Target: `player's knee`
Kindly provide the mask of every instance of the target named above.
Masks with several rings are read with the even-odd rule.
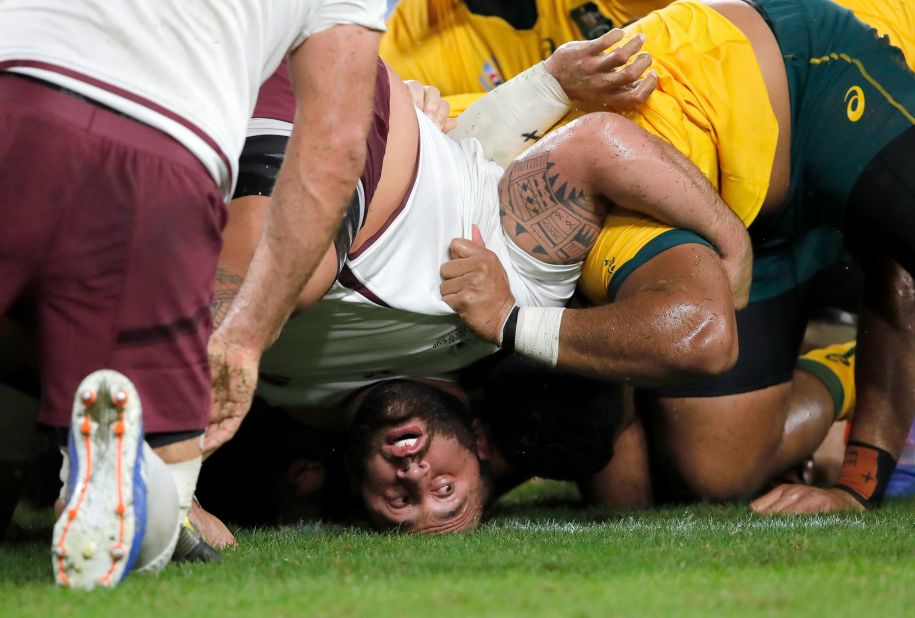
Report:
[[[748,425],[722,422],[722,416],[714,415],[703,420],[695,417],[688,425],[675,423],[676,428],[670,436],[665,439],[666,445],[663,449],[677,478],[688,493],[698,498],[715,501],[741,499],[755,494],[770,475],[772,457],[778,446],[780,431],[770,429],[769,424],[752,423]],[[689,401],[675,400],[667,401],[674,420],[679,416],[687,415],[691,418],[697,416],[689,408]]]
[[[681,462],[679,475],[688,490],[697,498],[712,501],[723,501],[747,498],[756,493],[764,478],[762,471],[765,463],[750,454],[740,453],[729,455],[719,453],[708,453],[706,457],[694,458],[688,462]]]

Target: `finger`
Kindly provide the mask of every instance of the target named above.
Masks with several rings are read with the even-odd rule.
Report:
[[[797,499],[798,491],[810,489],[806,486],[786,483],[778,486],[763,496],[753,501],[750,506],[753,511],[763,513],[771,513],[776,512],[777,506],[787,500],[792,501]]]
[[[444,279],[440,287],[440,292],[443,297],[447,296],[458,295],[467,290],[468,286],[470,282],[466,274],[455,278]]]
[[[648,75],[631,83],[628,90],[619,90],[612,92],[608,101],[603,104],[604,108],[611,109],[611,111],[626,111],[635,110],[645,103],[650,95],[655,89],[657,85],[657,74],[651,71]]]
[[[437,87],[430,85],[424,85],[423,88],[424,100],[425,106],[432,108],[436,108],[441,98],[441,94]]]
[[[779,499],[784,491],[785,485],[780,485],[759,498],[750,503],[750,508],[751,510],[758,513],[763,513],[768,512],[769,507]]]
[[[444,98],[440,98],[438,103],[439,127],[443,132],[450,131],[453,126],[448,126],[451,121],[450,117],[450,104],[448,100]]]
[[[596,39],[587,43],[585,48],[587,52],[593,55],[599,54],[612,46],[622,40],[624,34],[623,30],[614,28]]]
[[[449,248],[452,259],[457,259],[471,257],[486,251],[485,247],[470,240],[462,238],[456,238],[451,241]]]
[[[624,67],[617,69],[612,69],[615,65],[605,60],[601,61],[599,77],[601,77],[604,84],[612,88],[617,88],[624,85],[630,84],[640,78],[650,66],[652,62],[652,57],[646,52],[642,52],[637,55],[633,61]]]
[[[454,311],[459,314],[463,311],[463,304],[459,300],[457,296],[453,294],[449,295],[442,292],[441,295],[444,302]]]
[[[457,124],[457,118],[448,118],[445,122],[442,130],[446,133],[449,133],[456,128]],[[450,112],[450,106],[449,108],[449,114]]]
[[[782,503],[774,505],[777,513],[786,515],[793,514],[811,514],[825,512],[829,510],[827,505],[823,503],[822,499],[817,496],[808,496],[796,495],[792,500]]]
[[[440,275],[443,280],[454,279],[470,273],[485,270],[485,265],[481,260],[474,255],[469,257],[453,259],[443,264],[440,268]]]
[[[628,65],[618,70],[617,73],[621,79],[630,82],[640,78],[648,70],[652,63],[653,59],[649,53],[640,51]]]
[[[627,64],[632,56],[639,52],[645,40],[645,35],[640,33],[632,38],[623,45],[604,55],[600,60],[599,66],[601,70],[610,70]]]
[[[478,226],[473,223],[471,231],[471,242],[485,248],[485,244],[481,233]]]
[[[782,494],[780,499],[773,503],[768,509],[768,513],[773,514],[788,514],[804,512],[798,509],[799,501],[803,502],[804,496],[803,491],[798,490],[797,486],[788,486],[791,488]]]
[[[629,94],[630,101],[633,106],[638,106],[644,104],[647,100],[648,96],[657,88],[659,81],[659,76],[657,71],[653,70],[648,72],[645,76],[636,82],[632,90]]]
[[[424,105],[424,98],[423,85],[414,80],[405,80],[404,82],[411,96],[412,102],[417,108],[423,109]]]
[[[205,432],[203,451],[209,453],[216,450],[230,440],[235,435],[241,424],[242,417],[236,416],[231,416],[221,421],[217,424],[208,426]]]
[[[447,115],[447,111],[443,112],[443,101],[437,88],[430,86],[424,87],[424,95],[423,112],[435,123],[438,128],[442,129]]]
[[[211,425],[206,428],[204,436],[203,453],[206,458],[213,452],[219,448],[223,442],[220,437],[219,425]]]

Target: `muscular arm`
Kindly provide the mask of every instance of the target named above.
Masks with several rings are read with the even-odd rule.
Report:
[[[660,253],[634,271],[623,284],[614,302],[601,306],[582,309],[568,309],[564,312],[560,333],[558,366],[615,381],[623,381],[645,386],[673,383],[726,370],[736,361],[737,341],[733,302],[728,291],[728,282],[715,251],[698,244],[683,244]]]
[[[261,234],[245,279],[219,327],[210,339],[208,350],[213,384],[210,423],[206,431],[204,449],[211,453],[234,435],[250,407],[257,381],[257,371],[262,351],[274,340],[306,283],[329,246],[363,166],[377,59],[378,33],[356,26],[336,26],[310,37],[290,56],[290,69],[297,105],[294,127]]]
[[[671,145],[650,135],[633,123],[619,116],[602,129],[612,162],[594,167],[593,185],[616,206],[644,214],[669,226],[693,231],[709,241],[717,248],[729,280],[736,308],[741,308],[747,304],[752,271],[752,247],[745,226],[719,195],[695,165]]]
[[[264,219],[270,202],[269,197],[255,196],[247,196],[232,200],[228,206],[228,221],[223,233],[223,246],[218,260],[213,302],[211,306],[211,312],[214,328],[218,328],[225,318],[232,303],[240,290],[262,231]]]
[[[260,351],[272,342],[292,308],[296,298],[330,242],[361,171],[365,155],[365,141],[371,110],[378,34],[357,26],[338,26],[308,38],[290,57],[290,71],[297,102],[296,118],[286,157],[275,188],[261,238],[255,251],[246,278],[224,322],[214,337],[233,342],[246,349]]]

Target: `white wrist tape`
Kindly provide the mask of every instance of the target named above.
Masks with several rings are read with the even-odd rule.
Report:
[[[570,110],[570,101],[555,78],[549,74],[541,62],[506,82],[473,103],[458,119],[456,128],[448,135],[456,140],[475,138],[480,141],[487,158],[504,167],[541,137]]]
[[[560,328],[564,307],[522,307],[519,312],[515,336],[515,350],[524,356],[544,362],[555,367],[558,361]]]

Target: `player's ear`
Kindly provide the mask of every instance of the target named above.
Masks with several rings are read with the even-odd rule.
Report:
[[[491,460],[493,456],[493,450],[490,433],[485,423],[478,417],[472,420],[471,426],[476,443],[476,449],[478,458],[483,461]]]

